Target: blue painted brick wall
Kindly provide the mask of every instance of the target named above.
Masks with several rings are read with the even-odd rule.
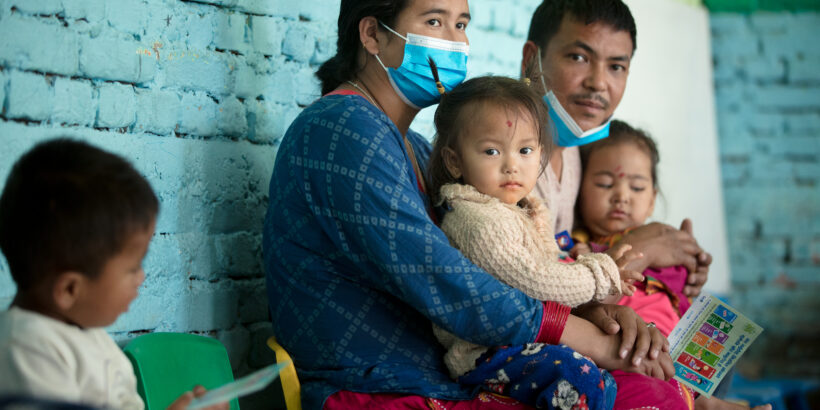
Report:
[[[820,331],[816,324],[820,316],[820,223],[820,41],[820,14],[757,13],[752,15],[714,14],[711,18],[716,100],[727,224],[732,270],[733,301],[744,312],[765,327],[764,337],[753,344],[745,359],[746,369],[769,374],[783,374],[817,377],[820,373],[820,351],[816,346]]]
[[[226,345],[237,376],[273,361],[263,341],[270,335],[261,252],[261,225],[267,203],[268,184],[279,140],[301,109],[318,97],[319,85],[313,74],[320,64],[334,54],[339,0],[117,0],[0,0],[0,186],[17,158],[37,142],[58,136],[77,137],[129,158],[150,181],[162,204],[156,232],[144,264],[148,278],[129,311],[107,330],[122,344],[142,333],[154,331],[196,332],[216,337]],[[526,28],[538,0],[472,0],[473,21],[468,32],[474,44],[470,59],[471,75],[492,73],[516,76]],[[4,260],[0,257],[0,309],[8,305],[16,292]],[[413,127],[430,136],[433,109],[425,110]],[[243,408],[269,407],[270,392],[243,401]]]

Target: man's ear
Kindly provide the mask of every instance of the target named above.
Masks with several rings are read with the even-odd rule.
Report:
[[[537,52],[538,46],[532,41],[527,41],[524,45],[522,49],[521,72],[521,78],[529,78],[533,81],[533,75],[536,70],[537,72]]]
[[[85,275],[75,271],[67,271],[59,274],[54,282],[53,291],[53,296],[56,307],[62,311],[66,311],[71,309],[79,298],[83,291],[88,279]]]
[[[379,22],[374,16],[369,16],[361,19],[359,23],[359,32],[361,44],[368,54],[372,55],[376,55],[380,52],[378,32],[379,34]]]
[[[442,151],[443,160],[448,171],[455,180],[461,178],[462,174],[460,159],[458,155],[454,150],[449,147],[445,147]]]

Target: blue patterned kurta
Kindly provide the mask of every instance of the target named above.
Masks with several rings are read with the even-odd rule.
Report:
[[[334,95],[321,98],[303,111],[289,127],[278,151],[270,187],[270,203],[264,225],[264,253],[270,311],[276,337],[294,359],[303,389],[303,404],[306,409],[319,409],[329,395],[340,389],[363,392],[401,392],[447,399],[468,399],[474,392],[450,380],[442,360],[443,350],[432,334],[431,321],[464,339],[487,346],[518,345],[536,340],[544,305],[503,284],[462,256],[428,217],[428,199],[420,190],[400,133],[390,119],[360,96]],[[430,144],[413,132],[407,134],[424,169],[430,153]]]

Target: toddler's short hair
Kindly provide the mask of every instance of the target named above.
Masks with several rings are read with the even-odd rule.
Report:
[[[124,159],[83,142],[64,138],[39,143],[15,163],[8,177],[0,199],[0,249],[4,254],[19,291],[29,289],[36,283],[52,275],[67,271],[77,271],[94,279],[98,276],[107,261],[121,250],[131,235],[149,228],[158,213],[159,203],[148,182]]]
[[[476,122],[476,117],[482,114],[481,110],[487,107],[492,107],[519,111],[525,115],[529,115],[537,134],[539,146],[541,146],[541,171],[545,170],[549,157],[552,136],[547,128],[553,126],[549,121],[547,107],[541,96],[536,93],[527,83],[503,76],[483,76],[470,79],[460,84],[442,97],[434,116],[436,131],[428,167],[428,181],[431,197],[437,202],[440,188],[445,184],[459,182],[459,179],[453,177],[444,165],[443,152],[445,148],[456,149],[458,141],[465,129],[465,125]]]

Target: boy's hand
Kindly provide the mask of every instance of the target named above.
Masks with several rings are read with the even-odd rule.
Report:
[[[202,386],[197,384],[192,391],[187,392],[182,395],[169,406],[166,410],[185,410],[190,404],[194,398],[204,395],[208,391]],[[206,409],[213,410],[228,410],[230,405],[226,402],[207,407]]]
[[[579,242],[575,244],[575,245],[571,250],[570,248],[569,254],[573,259],[577,260],[579,256],[588,254],[592,252],[588,244]]]
[[[639,252],[633,251],[631,245],[618,243],[610,249],[608,253],[614,260],[619,269],[620,276],[623,283],[622,288],[622,292],[624,295],[631,296],[634,292],[636,288],[632,283],[634,281],[643,281],[644,277],[641,273],[635,270],[626,268],[633,261],[642,258],[643,254]]]

